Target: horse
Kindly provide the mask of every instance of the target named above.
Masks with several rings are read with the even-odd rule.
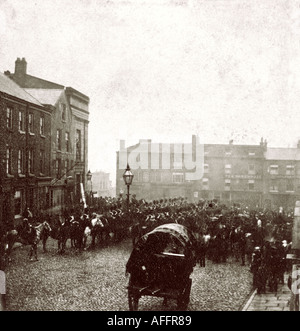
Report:
[[[86,229],[90,229],[91,225],[90,221],[89,220],[88,215],[83,215],[79,218],[75,219],[71,222],[70,233],[71,243],[72,247],[78,248],[79,250],[84,249],[86,244],[87,238],[90,233],[91,232]]]
[[[107,219],[100,215],[94,214],[92,219],[90,223],[91,229],[91,233],[92,241],[90,247],[91,249],[95,248],[96,238],[103,240],[104,236],[107,232],[107,229],[108,223]]]
[[[43,243],[43,249],[45,253],[47,251],[46,247],[46,243],[49,237],[54,238],[52,239],[57,240],[58,244],[58,253],[64,253],[66,245],[67,240],[71,238],[70,237],[71,229],[70,230],[71,224],[69,219],[65,220],[59,217],[54,217],[56,218],[49,218],[48,223],[51,230],[45,231],[41,234],[41,239]]]
[[[20,242],[25,245],[30,245],[29,258],[31,261],[33,256],[33,254],[38,262],[37,253],[37,246],[40,240],[43,236],[44,232],[51,232],[51,228],[48,222],[44,221],[44,222],[36,226],[30,225],[29,223],[25,223],[19,227],[18,235],[19,237]]]

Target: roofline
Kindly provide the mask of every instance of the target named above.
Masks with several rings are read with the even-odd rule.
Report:
[[[77,90],[71,87],[66,87],[65,90],[67,95],[72,93],[76,94],[76,96],[81,98],[82,99],[86,102],[89,103],[90,99],[90,98],[81,92],[80,92]]]
[[[38,80],[45,81],[43,82],[50,83],[58,86],[55,88],[45,88],[48,89],[64,89],[65,87],[63,85],[59,84],[56,83],[45,79],[34,76],[27,74],[25,76],[34,78]],[[14,76],[15,74],[16,73],[12,74]],[[37,88],[39,87],[34,87]]]
[[[38,104],[33,103],[24,99],[22,99],[18,97],[12,95],[4,92],[2,91],[0,91],[0,95],[2,95],[6,98],[9,98],[13,99],[18,102],[28,104],[32,106],[40,109],[44,111],[46,110],[50,110],[49,108],[41,104],[40,105]]]

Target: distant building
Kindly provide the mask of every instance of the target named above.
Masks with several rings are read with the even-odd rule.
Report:
[[[204,174],[199,186],[200,189],[199,194],[201,198],[210,200],[215,199],[225,202],[230,203],[234,202],[239,203],[246,203],[252,206],[261,205],[263,197],[263,169],[265,145],[236,145],[229,143],[228,145],[208,144],[204,146],[205,153]]]
[[[195,192],[199,191],[200,180],[191,180],[189,177],[194,174],[194,170],[187,166],[186,160],[193,160],[193,155],[195,155],[196,143],[196,138],[194,135],[191,143],[183,145],[179,144],[152,143],[152,140],[142,140],[136,145],[125,148],[124,142],[121,140],[121,149],[117,153],[116,191],[117,196],[121,194],[127,194],[127,189],[122,178],[126,165],[127,159],[134,175],[133,182],[130,188],[130,195],[136,195],[137,199],[155,200],[155,199],[179,197],[186,197],[191,201],[200,199]],[[138,163],[142,166],[137,167]],[[135,158],[130,161],[131,157]]]
[[[88,167],[88,135],[89,113],[89,97],[76,90],[71,87],[67,87],[27,74],[27,63],[25,58],[18,58],[15,63],[15,71],[13,74],[6,70],[5,74],[22,87],[45,106],[49,107],[52,111],[51,130],[51,172],[52,182],[48,194],[50,205],[49,211],[54,213],[60,212],[63,206],[72,207],[78,204],[81,198],[82,187],[86,186],[86,175]]]
[[[97,171],[92,173],[92,191],[95,193],[93,194],[99,197],[111,197],[115,196],[114,192],[110,178],[110,174],[102,171]]]
[[[268,148],[265,154],[265,167],[264,171],[265,175],[265,204],[269,206],[280,206],[284,208],[295,206],[295,202],[300,199],[300,143],[298,143],[298,148]]]
[[[51,149],[51,109],[42,105],[39,101],[6,76],[0,73],[0,110],[1,114],[0,119],[0,220],[11,225],[20,218],[24,211],[27,205],[35,216],[42,210],[46,210],[49,205],[49,201],[47,198],[51,185],[51,171],[50,167]]]
[[[202,162],[203,172],[201,178],[189,179],[188,175],[192,171],[184,167],[182,161],[186,157],[190,159],[195,159],[196,143],[196,137],[193,136],[192,144],[181,144],[185,146],[189,146],[190,155],[180,149],[180,144],[154,144],[149,140],[141,140],[138,144],[125,148],[124,142],[121,142],[120,151],[117,152],[117,159],[116,188],[117,196],[121,192],[126,194],[126,189],[122,176],[126,166],[124,160],[133,163],[132,171],[134,175],[133,182],[130,188],[130,194],[135,194],[138,199],[155,200],[164,198],[185,197],[191,202],[196,202],[200,199],[217,200],[227,204],[239,203],[254,207],[281,207],[286,208],[294,206],[296,200],[300,200],[300,142],[297,148],[273,148],[267,147],[267,142],[262,140],[258,145],[234,145],[232,141],[227,144],[204,144],[203,149],[204,156]]]

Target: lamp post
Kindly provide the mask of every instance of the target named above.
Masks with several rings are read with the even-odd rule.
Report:
[[[89,200],[89,205],[92,205],[93,202],[92,199],[93,201],[92,196],[93,195],[92,188],[92,174],[90,170],[89,170],[86,175],[87,179],[87,182],[90,182],[90,187],[89,198],[90,202]]]
[[[127,187],[127,212],[129,212],[129,201],[130,193],[129,195],[130,187],[130,186],[132,183],[134,175],[132,173],[128,163],[127,162],[127,167],[123,175],[124,182]]]

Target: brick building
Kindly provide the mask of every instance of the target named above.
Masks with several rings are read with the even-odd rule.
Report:
[[[45,106],[51,109],[51,145],[50,174],[52,178],[51,186],[48,193],[49,203],[48,211],[52,213],[57,213],[62,211],[63,207],[71,208],[78,204],[81,198],[81,193],[86,184],[86,178],[88,158],[88,135],[89,113],[89,97],[71,87],[68,87],[27,74],[27,63],[25,58],[18,58],[15,63],[15,71],[13,74],[6,70],[5,74],[39,101]]]
[[[300,199],[300,144],[299,142],[297,148],[268,148],[265,154],[265,164],[264,168],[265,178],[264,196],[266,205],[273,206],[271,205],[281,206],[285,208],[294,206],[296,201]]]
[[[127,193],[122,176],[128,160],[128,162],[134,175],[133,182],[130,189],[130,194],[135,195],[139,199],[145,199],[150,200],[163,198],[182,197],[188,197],[189,200],[193,200],[196,192],[200,190],[200,180],[191,180],[195,172],[194,166],[197,145],[196,138],[194,135],[191,143],[182,144],[178,143],[169,144],[163,143],[154,143],[150,140],[140,140],[138,144],[125,148],[125,142],[121,141],[120,149],[117,153],[116,195]],[[203,150],[196,155],[203,156]]]
[[[135,194],[138,199],[156,200],[163,198],[185,197],[192,202],[196,202],[200,199],[206,199],[211,200],[216,199],[226,204],[241,203],[253,207],[257,206],[266,207],[293,207],[295,201],[300,199],[300,144],[295,148],[273,148],[267,147],[267,142],[262,140],[258,145],[236,145],[231,142],[227,144],[204,144],[203,149],[204,156],[202,161],[203,173],[201,177],[194,180],[187,179],[187,174],[191,171],[184,168],[180,162],[186,157],[186,153],[182,152],[182,156],[178,159],[180,164],[176,163],[176,149],[181,144],[157,144],[158,148],[149,140],[141,140],[138,144],[125,148],[124,142],[121,142],[120,151],[117,152],[117,174],[116,189],[117,195],[126,191],[122,176],[126,166],[123,160],[128,160],[129,165],[133,164],[132,170],[134,177],[130,190],[130,194]],[[195,139],[193,135],[189,159],[195,158]],[[168,166],[163,167],[161,161],[165,158],[169,159]]]
[[[47,196],[51,183],[51,172],[50,168],[51,148],[50,140],[51,132],[51,109],[43,106],[40,102],[7,77],[0,73],[0,109],[1,113],[0,124],[0,220],[8,223],[12,223],[20,218],[25,209],[26,205],[35,213],[46,208],[48,204]]]

